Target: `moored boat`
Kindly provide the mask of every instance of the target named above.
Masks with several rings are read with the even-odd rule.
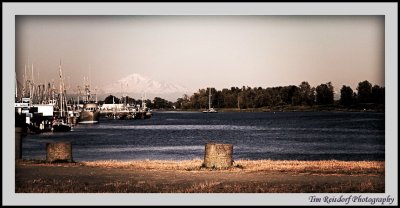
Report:
[[[216,113],[219,112],[214,109],[215,108],[210,108],[207,110],[203,111],[203,113]]]
[[[86,82],[88,81],[86,78],[85,89],[84,103],[79,115],[78,123],[81,124],[90,124],[99,123],[100,115],[100,110],[99,106],[97,102],[97,94],[96,97],[96,101],[92,101],[93,94],[91,94],[90,85]]]
[[[64,85],[64,81],[62,77],[61,60],[60,61],[59,69],[60,77],[60,89],[59,100],[60,98],[59,107],[59,112],[58,118],[53,120],[52,129],[53,132],[64,132],[71,131],[71,125],[67,123],[68,121],[65,115],[67,115],[67,103],[65,94],[66,94]]]
[[[211,88],[209,88],[209,108],[208,109],[203,111],[203,113],[217,113],[217,111],[213,108],[211,106]]]
[[[77,123],[83,124],[88,123],[86,124],[94,123],[98,123],[99,121],[100,115],[100,111],[97,103],[85,103],[83,106],[83,108],[80,113],[79,118],[79,122]]]
[[[71,126],[69,124],[65,123],[63,119],[56,119],[58,120],[54,120],[52,127],[52,131],[55,132],[66,132],[71,131]]]

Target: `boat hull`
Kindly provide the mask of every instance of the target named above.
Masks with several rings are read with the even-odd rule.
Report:
[[[69,125],[61,124],[57,124],[53,125],[53,132],[66,132],[71,131],[71,127]]]
[[[149,112],[137,112],[134,114],[134,118],[137,119],[148,119],[152,117],[152,114]]]
[[[80,113],[79,120],[78,124],[88,124],[99,123],[100,113],[99,111],[83,111]]]
[[[219,111],[216,111],[216,110],[212,108],[213,109],[203,111],[203,113],[216,113]]]
[[[88,124],[99,123],[100,113],[99,109],[98,108],[98,104],[96,103],[85,103],[81,112],[80,112],[78,124]]]

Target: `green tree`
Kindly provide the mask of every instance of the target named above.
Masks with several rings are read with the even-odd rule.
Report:
[[[243,91],[239,91],[238,94],[238,98],[237,96],[238,102],[237,100],[238,104],[237,105],[239,109],[247,108],[246,107],[245,96],[245,92]]]
[[[340,100],[340,104],[345,106],[349,106],[353,104],[353,91],[350,86],[347,86],[343,85],[340,91],[341,93]]]
[[[172,102],[171,102],[159,97],[155,97],[153,100],[153,108],[157,109],[172,108]]]
[[[359,83],[357,89],[358,93],[357,94],[357,99],[359,103],[368,103],[372,101],[372,96],[371,98],[372,92],[372,84],[366,80],[364,81]]]
[[[145,105],[146,103],[146,107],[151,108],[151,109],[154,108],[154,104],[153,103],[150,99],[146,99],[147,100],[144,100]]]
[[[372,102],[373,102],[377,104],[384,104],[385,102],[385,91],[384,87],[381,87],[377,85],[374,85],[371,90],[371,96]]]
[[[132,105],[133,105],[137,102],[136,101],[135,99],[128,96],[123,97],[121,99],[121,103]]]
[[[208,108],[208,88],[206,89],[200,89],[198,94],[199,94],[198,102],[199,106],[198,108],[200,109],[201,108]]]
[[[191,108],[191,104],[189,96],[186,94],[184,94],[182,98],[178,98],[176,102],[175,101],[175,106],[180,109],[187,109]]]
[[[281,88],[280,91],[280,95],[281,99],[284,104],[292,104],[292,100],[293,96],[298,89],[298,87],[293,85],[289,85],[291,86],[286,86]]]
[[[304,81],[299,85],[299,88],[294,94],[292,98],[292,104],[295,105],[313,105],[315,101],[315,88],[310,86],[308,82]]]
[[[260,86],[259,88],[255,88],[255,98],[254,96],[255,101],[254,104],[255,102],[255,107],[258,108],[265,106],[266,106],[266,100],[264,91]]]
[[[110,95],[106,97],[104,101],[105,104],[115,104],[113,103],[117,104],[120,103],[120,99],[112,95]]]
[[[316,103],[319,105],[324,105],[333,104],[334,102],[334,89],[330,81],[328,83],[317,86],[316,91]]]

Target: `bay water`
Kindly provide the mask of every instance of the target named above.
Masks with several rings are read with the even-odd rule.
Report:
[[[187,160],[204,157],[205,144],[209,142],[234,144],[233,156],[234,160],[242,159],[305,160],[385,160],[385,118],[384,113],[367,112],[223,112],[216,113],[185,112],[153,112],[153,118],[142,120],[125,120],[101,119],[99,124],[77,124],[71,132],[51,132],[34,135],[28,135],[23,138],[23,158],[44,160],[46,156],[46,142],[67,141],[72,142],[73,160],[78,161],[109,160]]]

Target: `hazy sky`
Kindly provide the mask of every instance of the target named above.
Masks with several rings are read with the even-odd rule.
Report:
[[[64,77],[70,77],[71,88],[82,84],[84,76],[91,76],[93,86],[101,87],[114,82],[134,72],[158,81],[163,81],[181,85],[193,91],[210,86],[220,89],[233,86],[268,87],[291,85],[298,85],[303,81],[307,81],[313,86],[331,81],[335,87],[335,91],[339,91],[342,85],[349,85],[355,90],[358,82],[366,80],[384,87],[384,16],[16,16],[16,58],[17,76],[22,80],[21,76],[24,70],[24,64],[34,64],[35,76],[39,75],[39,82],[58,80],[58,65],[61,58]]]

